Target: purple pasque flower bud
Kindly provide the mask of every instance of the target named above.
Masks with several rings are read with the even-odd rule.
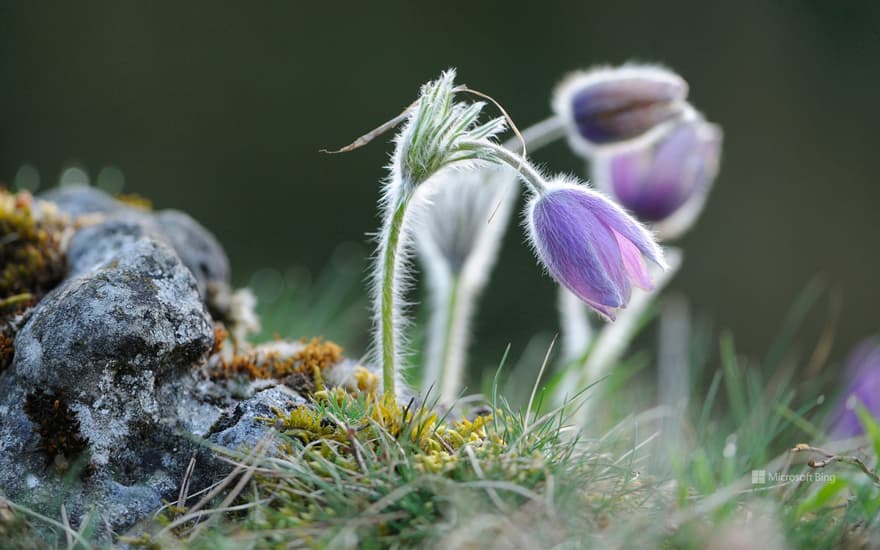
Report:
[[[556,280],[605,317],[614,320],[618,309],[624,308],[629,302],[633,285],[650,291],[653,287],[645,262],[645,258],[665,268],[662,250],[648,231],[621,208],[601,194],[581,184],[562,181],[549,182],[545,192],[537,194],[528,205],[527,220],[530,238],[537,256]]]
[[[645,222],[662,222],[670,219],[680,211],[687,210],[687,225],[692,224],[702,207],[718,172],[721,152],[722,134],[719,127],[704,120],[700,115],[694,115],[666,125],[663,131],[646,142],[639,142],[630,147],[595,154],[592,164],[593,181],[626,209]]]
[[[841,439],[858,436],[864,434],[864,429],[855,410],[856,404],[860,403],[874,418],[880,418],[880,340],[872,338],[861,343],[853,350],[845,361],[844,376],[847,381],[847,389],[839,406],[832,418],[830,433],[831,439]]]
[[[597,147],[624,142],[640,137],[662,124],[680,117],[685,112],[685,101],[688,91],[688,85],[680,76],[662,67],[649,65],[625,65],[617,68],[599,68],[584,72],[575,73],[564,80],[554,93],[553,108],[568,128],[571,145],[575,150],[589,154]]]

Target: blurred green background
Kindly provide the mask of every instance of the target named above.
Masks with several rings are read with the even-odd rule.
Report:
[[[865,0],[842,2],[679,3],[675,2],[284,2],[218,3],[210,2],[2,3],[0,12],[0,181],[11,183],[23,164],[35,167],[42,189],[55,184],[64,166],[78,165],[95,181],[106,165],[124,173],[124,191],[148,196],[156,206],[187,210],[218,235],[229,253],[238,285],[256,278],[274,280],[294,265],[316,274],[332,260],[340,243],[361,243],[364,255],[371,250],[366,234],[376,229],[378,186],[390,148],[385,139],[340,157],[320,154],[319,148],[340,146],[394,115],[415,98],[419,85],[452,65],[459,69],[459,80],[495,96],[522,128],[547,116],[551,88],[568,70],[631,60],[664,62],[689,80],[693,103],[726,132],[722,173],[698,227],[683,239],[687,262],[672,286],[689,296],[696,311],[733,330],[742,351],[763,354],[799,290],[819,274],[840,298],[841,313],[833,356],[839,358],[858,339],[878,330],[880,189],[875,180],[880,112],[880,3]],[[510,340],[515,354],[535,332],[556,330],[553,283],[537,269],[518,227],[511,231],[476,325],[478,351],[487,362],[496,360]],[[536,156],[553,168],[584,173],[582,165],[561,142]],[[118,188],[123,180],[112,170],[103,172],[106,186]]]

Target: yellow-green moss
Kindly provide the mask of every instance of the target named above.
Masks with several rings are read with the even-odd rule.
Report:
[[[0,188],[0,302],[11,297],[29,294],[38,299],[60,281],[66,270],[65,257],[61,249],[62,234],[64,225],[60,217],[51,215],[51,207],[47,205],[45,214],[38,217],[34,211],[33,199],[28,192],[12,193]]]
[[[277,425],[280,432],[291,437],[295,437],[306,444],[321,440],[330,440],[340,442],[346,441],[346,435],[339,426],[328,418],[323,416],[314,408],[306,405],[302,405],[288,412],[277,411]]]
[[[129,206],[147,211],[150,211],[154,208],[151,200],[135,193],[121,193],[114,196],[116,200]]]

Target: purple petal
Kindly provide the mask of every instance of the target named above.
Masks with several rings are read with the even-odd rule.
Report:
[[[589,205],[589,209],[610,229],[616,232],[629,241],[645,256],[654,263],[661,267],[665,267],[662,250],[656,242],[650,232],[612,201],[593,191],[585,191],[585,200]]]
[[[554,278],[592,306],[603,306],[608,309],[621,307],[624,303],[619,281],[624,280],[616,242],[608,243],[609,237],[613,242],[613,237],[590,210],[583,207],[582,203],[556,191],[547,194],[534,202],[531,215],[533,236],[539,256]]]
[[[616,232],[613,232],[616,239],[619,245],[624,267],[629,275],[631,281],[640,288],[647,291],[652,290],[653,286],[645,263],[641,252],[627,239]]]

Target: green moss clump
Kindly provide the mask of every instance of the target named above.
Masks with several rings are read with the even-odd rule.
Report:
[[[0,188],[0,304],[16,297],[29,295],[37,299],[57,284],[65,276],[66,262],[61,243],[65,224],[50,205],[46,205],[45,212],[36,213],[32,196],[26,192],[12,193]]]

